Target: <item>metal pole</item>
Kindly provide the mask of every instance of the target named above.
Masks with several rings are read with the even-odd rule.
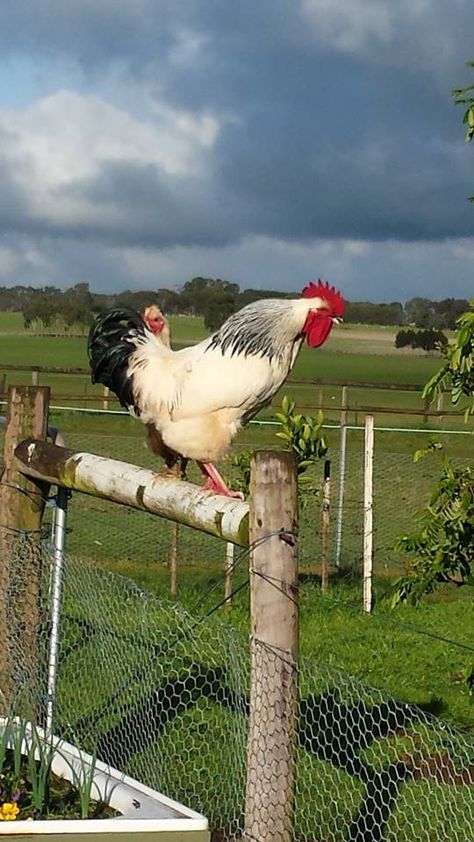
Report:
[[[347,388],[345,385],[342,390],[340,432],[339,463],[339,482],[337,512],[336,537],[336,551],[335,564],[339,569],[341,561],[342,539],[343,513],[344,498],[345,478],[346,450],[347,434]]]
[[[365,612],[370,613],[372,609],[372,586],[373,564],[373,466],[374,444],[374,417],[366,415],[365,440],[364,488],[364,534],[363,557],[363,607]]]
[[[47,693],[46,720],[46,734],[52,737],[53,729],[53,722],[57,683],[58,664],[62,593],[63,589],[63,565],[64,561],[67,514],[67,507],[69,496],[69,490],[58,486],[56,500],[56,507],[54,515],[51,597],[51,629],[49,645]]]

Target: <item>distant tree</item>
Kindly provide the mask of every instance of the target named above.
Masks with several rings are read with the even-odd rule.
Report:
[[[94,314],[114,306],[116,297],[114,294],[109,294],[95,293],[91,292],[91,310]]]
[[[34,288],[20,285],[12,287],[0,287],[0,311],[5,312],[21,312],[23,307],[27,302],[30,295],[34,292]]]
[[[239,293],[237,304],[239,309],[247,305],[248,304],[258,300],[272,298],[286,298],[291,297],[290,293],[272,290],[246,289]]]
[[[209,310],[210,302],[213,297],[226,299],[226,301],[234,300],[233,306],[236,310],[239,289],[238,285],[221,279],[216,279],[200,277],[195,277],[184,284],[181,293],[181,302],[186,311],[194,315],[205,315]]]
[[[404,323],[404,313],[402,304],[398,302],[386,303],[360,302],[347,302],[345,321],[349,323],[379,325],[400,325]]]
[[[432,303],[429,299],[418,297],[407,300],[404,307],[405,319],[406,323],[421,328],[427,328],[431,326],[432,314]]]
[[[411,329],[405,330],[407,329],[402,329],[396,334],[395,341],[395,348],[401,348],[406,347],[410,345],[412,340],[413,332]]]
[[[37,289],[32,289],[27,298],[22,305],[21,310],[25,327],[30,327],[33,322],[37,320],[41,322],[44,328],[48,328],[60,310],[61,291],[53,287],[44,287]]]
[[[75,324],[86,326],[90,324],[92,320],[92,313],[91,309],[92,303],[92,298],[88,283],[79,283],[74,286],[63,293],[59,302],[59,314],[63,319],[65,324],[70,327]]]
[[[156,293],[148,290],[126,290],[116,295],[115,300],[115,306],[122,307],[129,307],[141,313],[145,308],[156,300]]]
[[[432,326],[444,329],[456,329],[456,324],[459,317],[467,310],[469,303],[466,299],[461,299],[447,298],[440,301],[433,301],[432,305],[435,316],[435,322]]]
[[[426,331],[422,331],[421,346],[424,350],[428,351],[439,350],[440,346],[444,346],[447,345],[448,341],[445,335],[442,331],[432,328]]]
[[[425,330],[414,330],[410,328],[399,331],[395,338],[395,347],[400,348],[409,346],[415,349],[421,349],[427,351],[432,351],[447,344],[447,337],[440,331],[432,328]]]
[[[204,306],[204,323],[206,328],[212,332],[216,331],[231,314],[235,312],[235,298],[232,294],[224,293],[213,296],[209,300]]]
[[[156,300],[162,311],[168,315],[174,315],[181,312],[181,297],[178,291],[165,289],[158,289],[156,293]]]

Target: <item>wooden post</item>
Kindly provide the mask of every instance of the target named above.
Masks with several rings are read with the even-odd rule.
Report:
[[[170,595],[176,598],[178,590],[177,576],[178,570],[179,527],[179,523],[175,522],[171,524],[170,560],[169,558],[170,578]],[[180,482],[183,478],[182,469],[181,464],[177,461],[170,469],[170,475],[174,476]]]
[[[423,423],[428,425],[429,419],[430,403],[430,399],[427,395],[424,400],[423,417]]]
[[[25,477],[19,473],[14,455],[15,449],[20,441],[31,435],[42,439],[46,439],[47,431],[49,399],[49,388],[28,386],[23,387],[11,386],[8,392],[8,405],[4,447],[4,467],[0,482],[0,689],[0,707],[7,710],[16,690],[12,674],[12,667],[18,674],[18,662],[21,660],[22,669],[32,677],[35,671],[38,652],[37,634],[38,630],[41,575],[40,531],[48,485]],[[21,570],[17,559],[21,552]],[[21,653],[21,659],[16,658],[15,653]]]
[[[103,402],[102,406],[103,410],[108,410],[109,408],[109,387],[105,386],[103,388]]]
[[[322,510],[322,555],[321,578],[321,587],[323,592],[328,591],[329,581],[329,564],[330,542],[330,467],[331,463],[330,460],[325,460],[324,465],[323,491]]]
[[[367,415],[365,423],[365,449],[364,472],[364,524],[363,557],[363,607],[365,612],[370,613],[372,608],[372,584],[373,562],[373,464],[374,442],[374,420],[373,416]]]
[[[295,778],[295,745],[297,721],[298,596],[297,531],[297,488],[295,462],[292,454],[284,452],[257,452],[252,459],[250,491],[251,499],[250,529],[251,677],[245,816],[245,838],[262,842],[289,842],[293,839],[292,824]]]
[[[336,539],[336,556],[335,561],[336,567],[340,567],[341,560],[342,542],[343,511],[344,501],[345,479],[346,446],[347,442],[347,386],[343,386],[342,390],[341,405],[340,428],[339,461],[339,482],[337,512]]]
[[[321,385],[318,390],[317,404],[317,408],[321,411],[324,405],[324,395],[323,388]]]
[[[33,386],[38,386],[39,384],[39,370],[37,369],[32,369],[31,374],[31,381]]]
[[[225,607],[231,607],[232,585],[234,561],[234,544],[227,541],[226,548],[225,582],[224,597],[226,601],[225,603]]]
[[[0,395],[4,395],[6,388],[6,376],[4,372],[3,372],[1,373],[0,374]]]
[[[340,425],[342,429],[347,423],[347,416],[348,396],[347,385],[343,385],[341,393],[341,404]]]
[[[176,596],[178,591],[177,580],[178,553],[179,533],[179,526],[176,522],[171,524],[170,562],[170,592],[171,596]]]
[[[437,412],[442,413],[443,409],[443,402],[444,392],[440,391],[437,396],[437,401],[436,408]],[[442,422],[443,418],[444,417],[440,414],[438,417],[438,421]]]

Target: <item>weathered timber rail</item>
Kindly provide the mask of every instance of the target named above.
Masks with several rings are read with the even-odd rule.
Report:
[[[243,546],[248,546],[249,505],[239,499],[226,497],[206,491],[188,482],[161,476],[149,470],[132,464],[85,452],[80,452],[56,446],[42,440],[28,439],[21,442],[15,450],[16,463],[19,471],[27,476],[134,508],[146,511],[172,521],[196,528],[227,541]]]

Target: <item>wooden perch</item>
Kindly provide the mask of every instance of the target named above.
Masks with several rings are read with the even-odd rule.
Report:
[[[35,439],[27,439],[19,444],[15,452],[18,468],[25,475],[142,510],[203,531],[242,546],[248,546],[248,528],[249,506],[246,502],[205,491],[190,483],[160,476],[152,471],[124,462],[84,452],[78,452]]]

